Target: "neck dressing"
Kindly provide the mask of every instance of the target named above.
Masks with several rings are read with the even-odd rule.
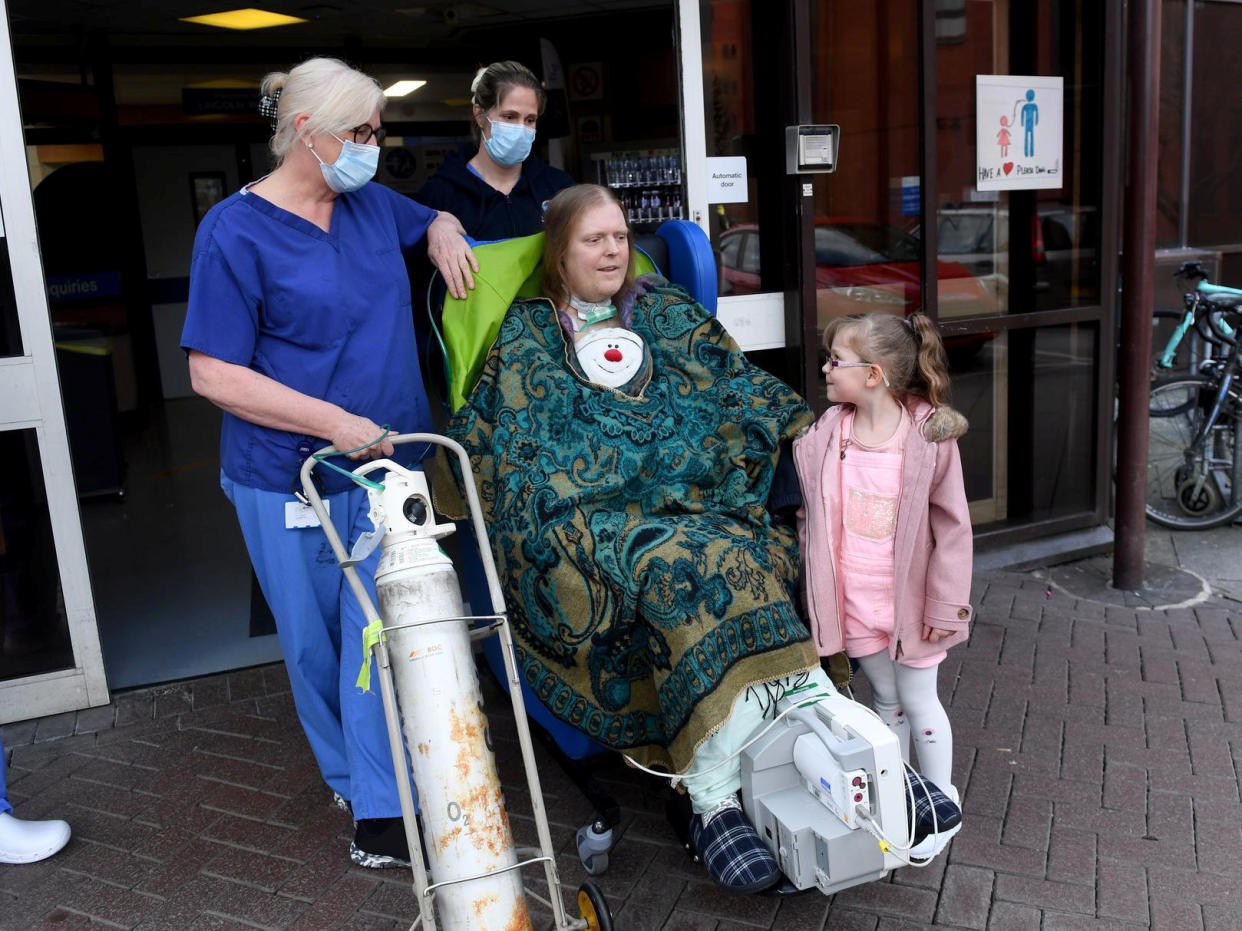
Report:
[[[583,300],[571,295],[569,302],[577,317],[587,326],[609,319],[617,315],[617,309],[611,301],[593,302]]]

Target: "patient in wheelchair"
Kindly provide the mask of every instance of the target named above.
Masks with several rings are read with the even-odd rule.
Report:
[[[814,419],[804,400],[780,380],[751,364],[719,323],[681,289],[653,276],[637,280],[624,211],[607,188],[581,184],[558,194],[546,208],[542,297],[512,303],[475,386],[445,431],[468,451],[511,621],[520,673],[552,713],[640,765],[681,775],[692,804],[691,837],[714,881],[736,892],[758,892],[780,880],[780,867],[739,806],[740,750],[771,707],[770,696],[795,687],[826,695],[833,690],[793,601],[800,572],[795,531],[774,521],[766,510],[782,447]]]

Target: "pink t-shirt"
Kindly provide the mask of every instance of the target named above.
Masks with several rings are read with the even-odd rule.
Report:
[[[891,437],[876,446],[866,446],[853,437],[854,411],[844,415],[841,427],[841,496],[842,508],[838,555],[838,575],[843,599],[846,654],[853,657],[866,656],[887,649],[895,627],[894,540],[901,491],[904,443],[913,422],[903,406],[899,424]],[[947,655],[943,652],[906,664],[918,667],[934,666]]]

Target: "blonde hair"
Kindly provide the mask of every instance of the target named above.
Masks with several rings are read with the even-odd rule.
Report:
[[[891,391],[899,397],[909,394],[921,397],[937,407],[949,403],[950,383],[945,350],[935,324],[926,314],[916,313],[907,318],[886,314],[853,315],[834,319],[825,327],[823,344],[830,352],[834,341],[840,339],[849,344],[862,360],[879,365],[884,371]]]
[[[595,184],[578,184],[560,191],[548,204],[544,217],[545,246],[542,278],[545,296],[552,300],[557,309],[567,305],[570,295],[563,266],[575,228],[582,214],[588,209],[608,203],[616,205],[626,223],[627,234],[630,230],[624,209],[611,189]],[[636,275],[636,251],[631,233],[627,239],[628,251],[627,273],[617,295],[624,295],[632,289]]]
[[[298,114],[305,113],[310,117],[302,128],[302,135],[312,135],[325,132],[340,134],[369,121],[373,113],[383,109],[386,99],[379,84],[371,77],[334,58],[318,57],[309,59],[286,72],[272,72],[265,76],[261,84],[261,93],[266,96],[278,95],[276,128],[268,146],[279,165],[298,137],[293,123]]]

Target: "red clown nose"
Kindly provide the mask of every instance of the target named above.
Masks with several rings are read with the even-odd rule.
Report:
[[[610,348],[604,352],[604,358],[608,361],[616,363],[622,361],[623,356],[620,350],[616,348]]]

